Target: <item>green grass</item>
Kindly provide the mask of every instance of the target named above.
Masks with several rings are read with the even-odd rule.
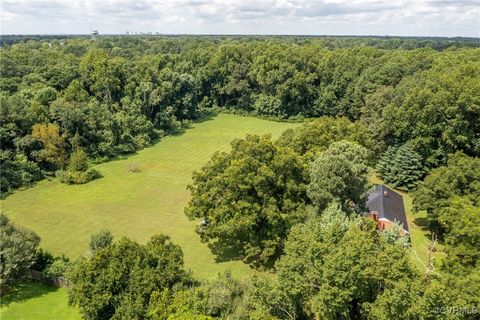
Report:
[[[426,270],[426,265],[428,261],[428,249],[432,243],[431,234],[427,227],[428,225],[428,221],[426,213],[423,211],[415,213],[414,212],[412,204],[413,198],[406,192],[395,190],[402,195],[404,202],[410,234],[410,238],[412,246],[411,250],[412,260],[419,269],[422,272]],[[438,243],[435,247],[437,251],[433,255],[435,260],[440,260],[445,256],[442,245]],[[376,176],[374,174],[370,180],[372,183],[379,184],[384,184],[384,182]]]
[[[0,319],[5,320],[48,320],[52,319],[71,320],[81,319],[79,312],[76,308],[68,306],[67,301],[67,293],[66,289],[54,287],[36,282],[27,282],[19,285],[14,291],[7,294],[0,299]]]
[[[186,187],[191,180],[192,172],[201,168],[217,150],[229,150],[231,139],[242,138],[248,133],[278,135],[283,131],[298,124],[276,122],[241,116],[222,114],[212,119],[196,124],[181,135],[166,137],[155,145],[127,158],[104,163],[96,166],[104,177],[83,185],[67,185],[60,183],[57,179],[42,182],[32,188],[17,192],[1,202],[2,211],[8,215],[14,222],[33,230],[42,238],[41,246],[56,255],[65,254],[74,258],[88,253],[88,242],[91,234],[105,228],[110,229],[117,239],[124,236],[136,241],[145,242],[154,234],[162,233],[170,236],[174,242],[180,245],[184,253],[186,267],[191,269],[196,277],[201,279],[210,278],[225,270],[231,270],[233,275],[240,278],[251,272],[248,266],[238,261],[217,263],[209,249],[194,231],[197,221],[188,221],[182,210],[190,197]],[[129,165],[133,162],[138,164],[140,173],[129,173]]]

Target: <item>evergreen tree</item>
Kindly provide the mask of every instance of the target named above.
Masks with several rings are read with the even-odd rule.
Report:
[[[406,143],[397,149],[391,148],[388,149],[377,164],[377,169],[381,177],[388,183],[400,190],[410,190],[416,187],[426,172],[424,165],[422,156]]]
[[[75,149],[77,150],[73,151],[70,157],[67,169],[68,169],[68,171],[78,172],[82,172],[87,170],[88,168],[88,159],[87,155],[83,149]]]
[[[395,147],[389,147],[383,154],[380,158],[376,166],[376,169],[379,175],[384,179],[387,179],[384,177],[391,176],[391,165],[394,161],[396,149]]]
[[[60,170],[56,173],[59,178],[61,182],[68,184],[83,184],[100,177],[100,173],[94,168],[89,168],[88,157],[86,153],[83,149],[77,148],[79,149],[74,150],[70,156],[70,157],[66,171]]]

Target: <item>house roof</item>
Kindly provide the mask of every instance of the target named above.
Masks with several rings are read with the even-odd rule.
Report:
[[[374,211],[378,212],[378,219],[386,219],[392,222],[398,221],[402,224],[405,231],[409,232],[408,223],[406,216],[404,204],[402,196],[396,192],[384,185],[376,185],[375,190],[369,194],[367,204],[367,206],[370,212]]]

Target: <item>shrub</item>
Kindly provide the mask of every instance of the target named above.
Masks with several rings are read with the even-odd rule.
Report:
[[[136,173],[140,171],[140,169],[137,163],[136,162],[132,162],[131,164],[130,162],[129,168],[129,172],[132,173]]]
[[[53,255],[51,253],[40,248],[37,252],[36,254],[35,261],[32,267],[30,267],[34,270],[38,271],[42,271],[42,272],[47,268],[53,263],[54,259]]]
[[[101,174],[96,170],[92,168],[91,168],[84,172],[77,172],[67,171],[61,170],[57,171],[56,175],[60,180],[62,183],[71,184],[83,184],[91,181],[100,177],[101,177]]]
[[[100,177],[100,173],[96,170],[92,168],[89,168],[88,158],[86,152],[81,149],[77,149],[72,152],[69,161],[66,171],[62,170],[57,171],[56,175],[62,183],[71,184],[83,184]]]
[[[70,266],[70,262],[68,258],[62,255],[61,257],[57,257],[45,270],[44,272],[45,276],[52,278],[60,277],[64,277],[68,272]]]
[[[112,233],[108,230],[104,230],[92,235],[90,239],[89,247],[92,252],[92,253],[100,249],[104,248],[108,246],[112,243],[113,239],[113,237]]]

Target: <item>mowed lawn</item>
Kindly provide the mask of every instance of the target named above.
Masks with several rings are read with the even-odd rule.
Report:
[[[77,309],[68,305],[67,300],[67,293],[66,289],[54,287],[36,282],[26,282],[18,286],[14,291],[9,293],[0,300],[0,319],[5,320],[49,320],[53,319],[64,320],[74,320],[81,319],[80,315]]]
[[[275,122],[249,117],[222,114],[210,119],[196,124],[181,135],[165,137],[157,144],[125,159],[108,162],[95,166],[104,177],[84,185],[64,185],[56,179],[42,182],[32,188],[17,192],[1,202],[1,208],[14,222],[33,230],[41,237],[41,246],[56,255],[64,254],[73,258],[87,254],[90,235],[102,229],[110,229],[117,239],[124,236],[139,242],[145,242],[154,234],[162,233],[170,236],[175,243],[181,246],[184,253],[186,267],[191,269],[196,277],[200,279],[210,278],[225,270],[231,270],[234,276],[241,278],[250,272],[248,266],[238,261],[216,263],[215,258],[206,244],[201,242],[194,230],[198,222],[188,220],[182,212],[190,196],[185,186],[191,181],[192,172],[201,168],[217,150],[224,151],[230,149],[230,142],[235,138],[243,138],[247,133],[260,134],[271,134],[276,137],[285,130],[298,124]],[[132,162],[138,165],[140,172],[130,174],[129,167]]]

